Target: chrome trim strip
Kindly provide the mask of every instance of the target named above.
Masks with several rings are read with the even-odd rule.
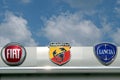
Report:
[[[67,64],[60,66],[57,65],[51,62],[49,58],[49,48],[47,47],[25,47],[27,54],[25,61],[21,65],[17,66],[10,66],[6,65],[2,59],[0,57],[0,74],[5,73],[22,73],[20,74],[29,73],[120,73],[120,55],[119,53],[120,47],[118,47],[118,53],[114,62],[108,66],[105,66],[100,63],[94,54],[93,47],[71,47],[71,59]],[[1,47],[0,50],[2,49]]]

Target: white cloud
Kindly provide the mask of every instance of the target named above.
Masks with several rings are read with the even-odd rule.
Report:
[[[100,4],[102,0],[64,0],[64,2],[68,3],[71,7],[76,8],[85,9],[86,10],[90,9],[95,8],[96,5]]]
[[[75,45],[88,46],[92,46],[96,44],[96,43],[105,42],[112,42],[118,44],[116,45],[120,45],[120,36],[119,38],[120,32],[120,28],[113,27],[114,25],[114,24],[109,22],[105,16],[103,17],[101,17],[101,22],[100,20],[101,27],[99,28],[90,20],[88,20],[84,19],[84,15],[82,14],[76,13],[72,14],[68,13],[63,13],[57,16],[52,16],[50,19],[46,20],[45,19],[43,31],[44,31],[44,36],[45,36],[52,42],[70,42],[72,45],[77,46]]]
[[[116,33],[114,31],[115,27],[114,30],[112,26],[113,26],[113,23],[108,22],[107,18],[104,16],[102,16],[101,19],[100,24],[101,22],[101,27],[103,28],[100,28],[101,34],[102,34],[101,38],[104,42],[105,41],[109,42],[107,41],[111,42],[112,38],[112,35],[110,35]]]
[[[120,34],[120,28],[118,28],[116,32],[113,34],[112,35],[113,41],[119,45],[120,43],[120,36],[119,38]]]
[[[117,0],[117,4],[120,4],[120,0]]]
[[[45,28],[43,30],[45,34],[45,36],[49,39],[51,40],[49,41],[58,42],[69,42],[73,44],[71,45],[92,45],[100,41],[101,39],[101,34],[100,29],[98,29],[94,23],[89,20],[87,20],[83,19],[81,15],[80,14],[76,14],[64,13],[66,14],[62,14],[58,16],[54,16],[50,18],[51,19],[45,21]]]
[[[120,7],[115,7],[115,12],[117,15],[117,17],[120,17]]]
[[[117,15],[117,17],[120,17],[120,0],[118,0],[116,1],[116,5],[114,9],[114,10]]]
[[[4,21],[1,23],[0,24],[0,46],[4,46],[6,44],[10,42],[18,42],[24,44],[26,46],[33,46],[37,45],[32,37],[31,38],[32,35],[28,28],[27,24],[27,20],[26,20],[23,18],[19,16],[17,16],[10,12],[6,12]]]

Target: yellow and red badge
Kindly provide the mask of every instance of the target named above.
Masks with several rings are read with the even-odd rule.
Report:
[[[49,56],[52,62],[53,62],[58,65],[62,65],[66,63],[70,60],[70,48],[71,48],[69,43],[50,43],[49,50],[50,48],[49,52]]]

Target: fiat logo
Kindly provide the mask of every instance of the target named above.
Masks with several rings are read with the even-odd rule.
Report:
[[[21,64],[22,64],[25,59],[26,55],[26,51],[24,47],[17,43],[9,43],[4,47],[3,48],[1,52],[1,56],[3,60],[7,65],[12,66],[17,66]]]

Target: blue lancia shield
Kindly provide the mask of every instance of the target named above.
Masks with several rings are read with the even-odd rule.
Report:
[[[96,56],[102,64],[106,65],[106,66],[112,63],[114,60],[116,56],[117,52],[117,47],[115,45],[108,43],[100,43],[102,44],[98,44],[96,45],[94,51],[95,49],[95,54]]]

